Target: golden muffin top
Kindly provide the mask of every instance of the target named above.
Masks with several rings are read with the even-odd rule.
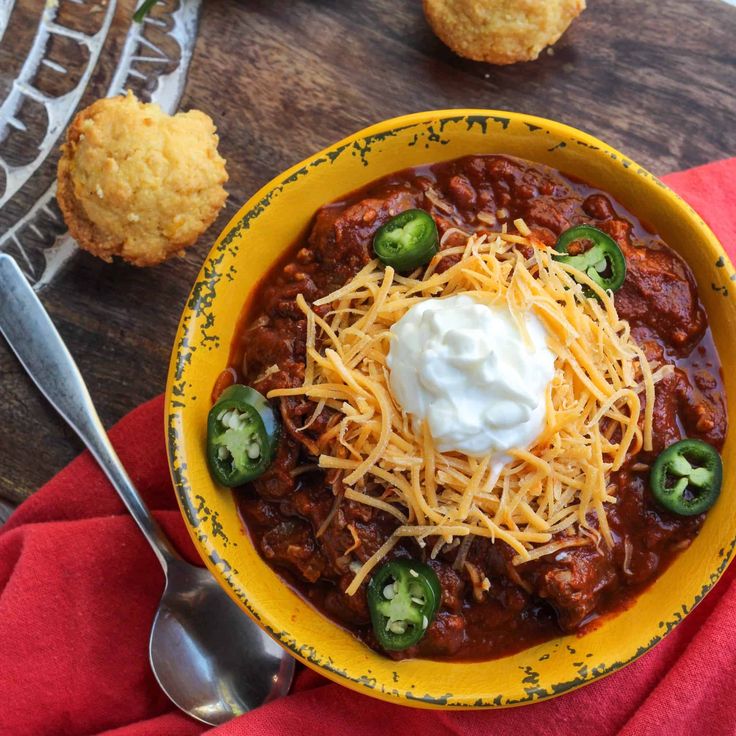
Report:
[[[585,0],[423,0],[424,10],[428,21],[439,38],[457,53],[466,58],[498,64],[508,64],[536,59],[545,47],[556,42],[572,22],[586,7]]]
[[[138,266],[154,265],[194,243],[215,219],[227,196],[223,185],[228,179],[224,160],[219,154],[215,125],[209,116],[197,109],[168,116],[156,104],[140,102],[130,91],[126,96],[101,99],[76,115],[68,131],[59,164],[57,197],[69,230],[83,248],[107,261],[115,254]]]

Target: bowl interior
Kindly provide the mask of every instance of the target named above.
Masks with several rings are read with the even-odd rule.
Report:
[[[338,682],[375,696],[417,706],[454,707],[509,706],[554,696],[621,668],[656,644],[702,599],[726,567],[736,544],[736,466],[726,463],[723,493],[693,545],[629,608],[584,636],[565,636],[501,659],[483,663],[438,663],[425,660],[390,661],[367,648],[347,632],[329,622],[285,585],[257,554],[239,520],[231,492],[215,486],[207,470],[204,451],[206,420],[214,381],[227,362],[231,343],[246,297],[273,264],[304,231],[318,207],[393,171],[475,153],[506,153],[549,165],[606,191],[653,228],[688,261],[695,274],[722,361],[726,392],[736,397],[736,353],[729,337],[736,333],[735,272],[714,236],[692,209],[649,173],[600,141],[564,125],[519,114],[477,110],[452,110],[411,115],[375,125],[313,156],[274,179],[245,204],[226,227],[209,254],[185,307],[174,347],[167,386],[167,427],[170,464],[183,515],[206,564],[245,610],[296,656]],[[723,457],[733,457],[736,441],[730,432]],[[729,420],[736,424],[736,399],[729,409]]]

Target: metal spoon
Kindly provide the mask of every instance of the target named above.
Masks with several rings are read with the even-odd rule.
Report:
[[[286,694],[293,678],[294,660],[239,609],[206,569],[193,566],[183,560],[163,533],[134,487],[113,448],[98,417],[78,368],[42,305],[13,259],[0,253],[0,329],[25,369],[42,393],[78,435],[102,468],[153,549],[164,570],[166,585],[153,625],[149,646],[151,666],[162,689],[180,709],[208,724],[219,725],[266,702]]]

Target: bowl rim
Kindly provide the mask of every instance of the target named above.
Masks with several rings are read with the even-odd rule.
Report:
[[[234,601],[275,640],[300,661],[329,679],[358,692],[390,702],[417,707],[470,710],[524,705],[556,697],[605,677],[621,669],[654,648],[696,607],[716,584],[732,560],[736,546],[736,535],[722,551],[718,567],[711,571],[700,592],[689,605],[683,604],[682,613],[676,621],[667,622],[663,632],[624,661],[615,662],[604,669],[596,668],[569,682],[562,683],[546,694],[530,693],[527,698],[499,702],[488,700],[480,704],[473,698],[456,695],[453,702],[441,702],[434,699],[412,698],[390,690],[380,690],[366,682],[351,678],[337,668],[328,666],[324,662],[306,657],[297,647],[295,641],[287,639],[268,611],[254,610],[246,599],[237,594],[232,584],[211,557],[216,550],[210,542],[200,539],[189,517],[190,509],[186,495],[186,474],[174,468],[179,439],[172,429],[173,408],[177,402],[174,390],[174,377],[179,362],[177,350],[186,330],[186,319],[197,297],[197,286],[212,265],[216,246],[250,214],[254,216],[269,203],[272,193],[301,177],[318,160],[337,155],[358,141],[378,141],[392,132],[439,120],[480,120],[499,122],[505,126],[512,120],[553,132],[563,139],[575,141],[604,153],[658,186],[673,208],[678,209],[698,227],[710,251],[736,280],[729,257],[718,239],[696,211],[683,199],[658,178],[616,149],[594,136],[569,125],[538,116],[503,110],[479,108],[448,108],[413,113],[389,118],[363,128],[325,147],[274,176],[248,199],[230,219],[214,242],[205,258],[187,298],[178,324],[169,365],[165,396],[165,430],[169,469],[180,510],[193,543],[206,566]]]

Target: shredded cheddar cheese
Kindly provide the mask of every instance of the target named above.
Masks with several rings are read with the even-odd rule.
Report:
[[[353,594],[373,569],[401,538],[412,537],[422,546],[432,537],[432,555],[473,535],[506,542],[515,552],[515,565],[570,547],[612,540],[603,504],[616,502],[609,474],[621,467],[627,456],[651,445],[654,385],[673,369],[668,365],[654,371],[631,337],[628,323],[618,318],[612,297],[584,274],[553,259],[552,251],[526,236],[503,233],[465,235],[466,244],[442,249],[424,270],[406,277],[373,260],[343,287],[315,302],[315,306],[330,305],[330,311],[323,319],[298,295],[297,303],[307,319],[307,357],[303,386],[270,391],[269,397],[305,396],[318,404],[308,424],[327,406],[338,416],[318,441],[320,468],[341,470],[345,497],[393,515],[399,524],[393,534],[359,569],[346,592]],[[555,373],[546,394],[546,425],[533,447],[511,450],[511,461],[498,468],[489,457],[473,457],[454,452],[438,452],[426,425],[417,428],[391,395],[386,359],[390,344],[390,327],[416,302],[466,293],[482,304],[506,305],[524,334],[524,313],[535,312],[548,332],[548,347],[555,356]],[[598,297],[588,298],[584,285]],[[461,545],[463,564],[467,543]]]

